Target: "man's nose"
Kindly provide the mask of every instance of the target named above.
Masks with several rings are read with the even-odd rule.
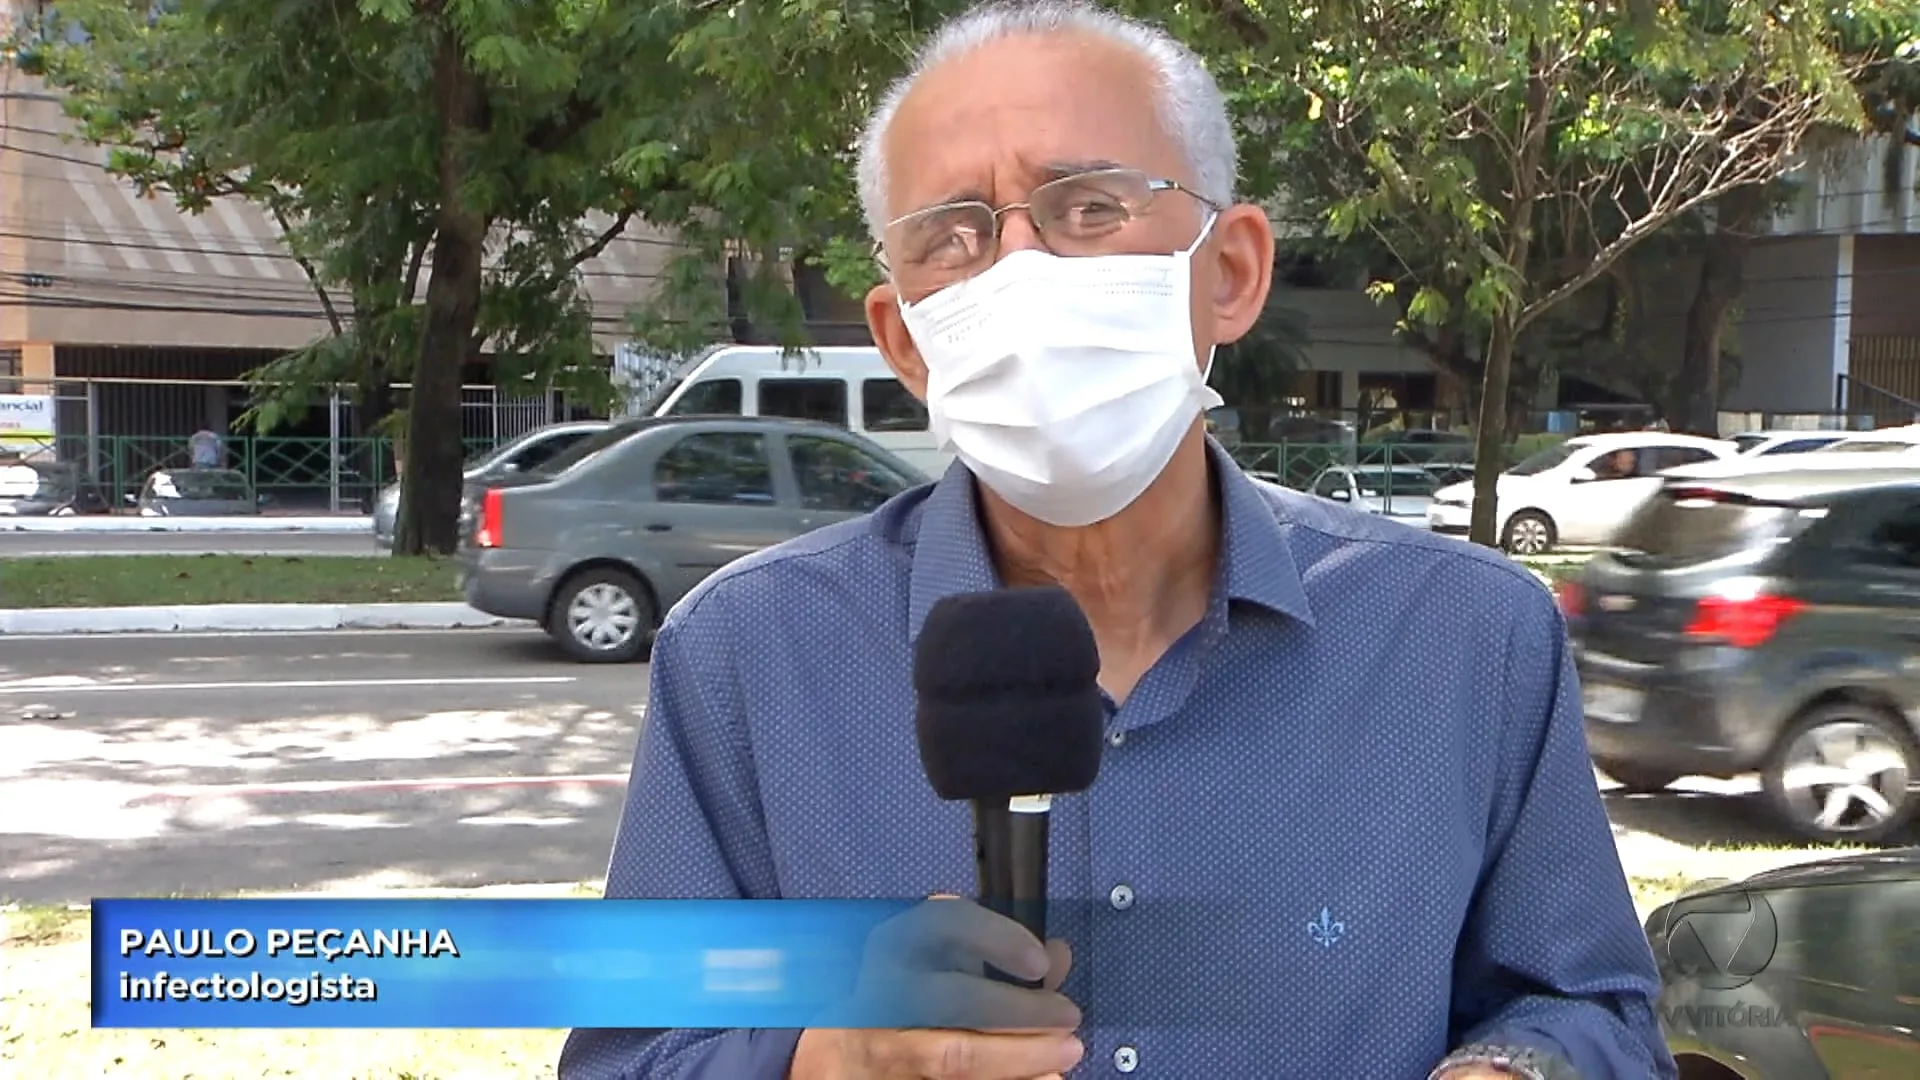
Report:
[[[1001,217],[998,257],[1002,258],[1014,251],[1024,249],[1045,249],[1045,245],[1034,223],[1030,210],[1025,207],[1017,206],[1008,208]]]

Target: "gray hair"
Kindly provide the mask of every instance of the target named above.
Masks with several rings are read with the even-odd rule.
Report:
[[[999,0],[976,7],[941,26],[915,55],[909,72],[890,85],[868,123],[858,148],[857,189],[871,234],[878,242],[892,217],[887,197],[888,171],[884,145],[886,134],[901,103],[923,75],[935,68],[994,41],[1013,37],[1059,34],[1082,34],[1123,46],[1144,58],[1156,73],[1157,117],[1168,134],[1179,141],[1193,175],[1188,179],[1198,194],[1223,206],[1232,202],[1237,168],[1236,141],[1225,100],[1210,72],[1195,52],[1161,28],[1120,15],[1087,0]]]

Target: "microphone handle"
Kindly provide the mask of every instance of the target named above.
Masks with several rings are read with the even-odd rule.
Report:
[[[974,802],[976,851],[980,902],[985,907],[1017,921],[1043,943],[1046,939],[1047,915],[1048,819],[1045,801],[1019,800],[1024,806],[1041,808],[1014,810],[1007,800],[978,800]],[[1028,988],[1041,988],[1043,982],[1019,979],[988,965],[987,977]]]

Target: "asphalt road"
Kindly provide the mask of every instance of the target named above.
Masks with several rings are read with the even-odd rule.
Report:
[[[603,875],[644,710],[646,667],[577,665],[561,660],[537,631],[454,631],[299,634],[7,638],[0,650],[0,898],[37,902],[82,901],[92,897],[355,887],[435,887],[589,880]]]
[[[370,534],[340,534],[299,532],[219,533],[151,532],[0,532],[0,558],[23,557],[181,554],[282,555],[305,556],[342,555],[379,555]]]

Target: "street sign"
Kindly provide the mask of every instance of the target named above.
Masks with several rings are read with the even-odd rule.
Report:
[[[56,434],[55,399],[50,395],[0,394],[0,448],[23,452],[51,449]]]

